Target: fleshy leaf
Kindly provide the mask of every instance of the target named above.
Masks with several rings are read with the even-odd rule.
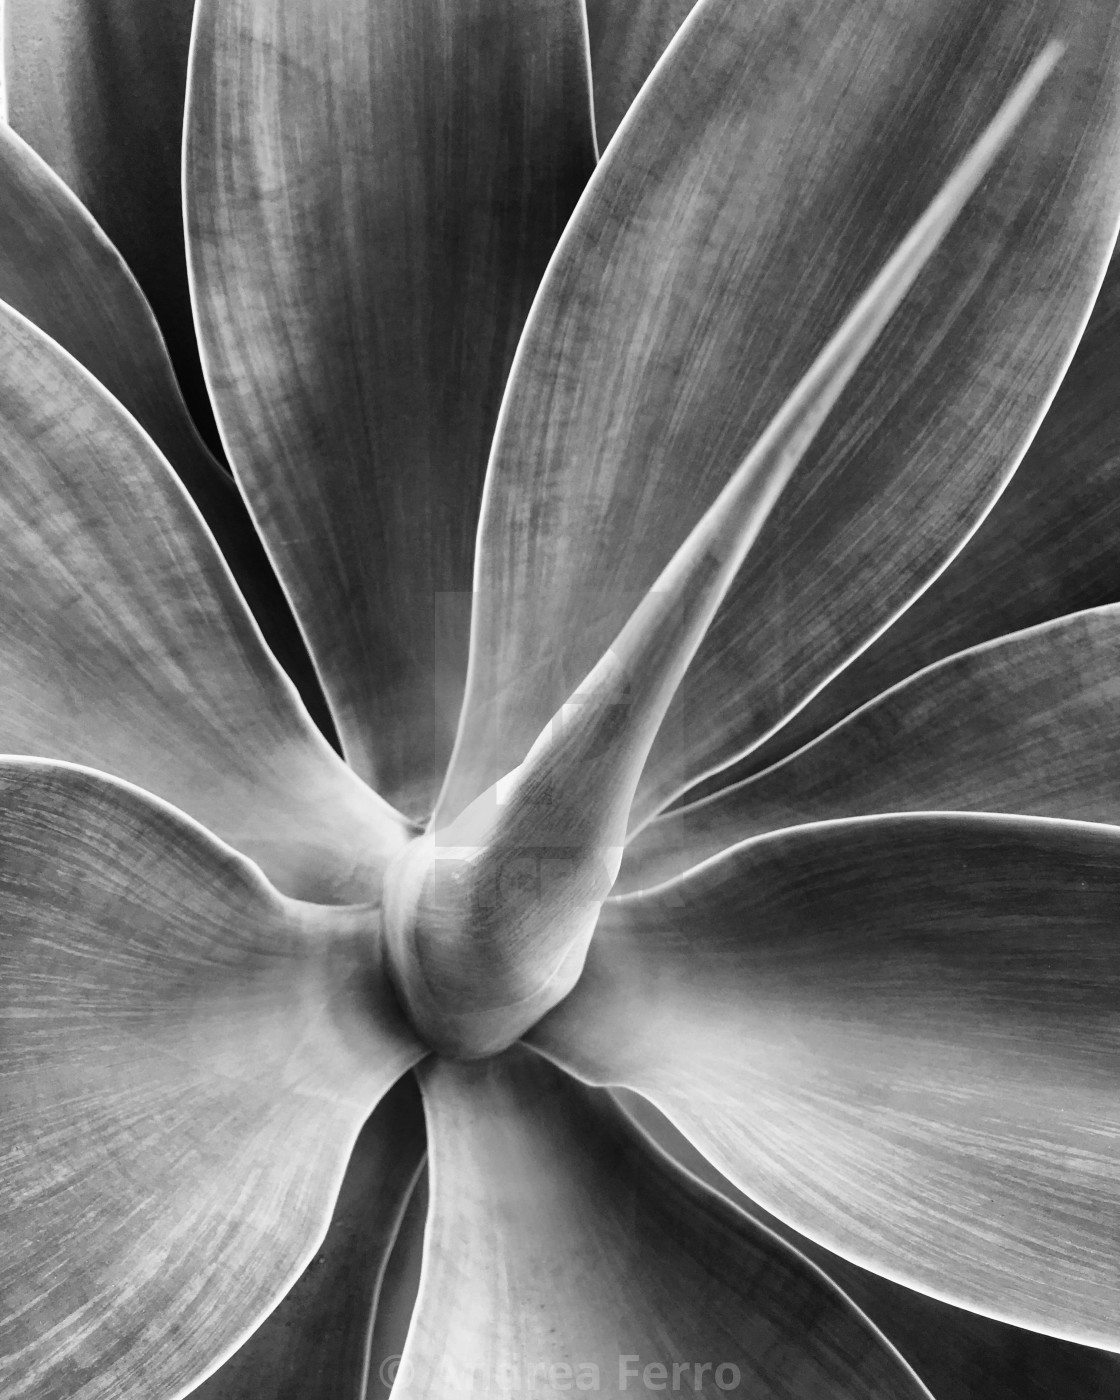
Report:
[[[76,193],[127,260],[157,315],[188,404],[213,449],[218,446],[195,341],[186,271],[180,182],[182,126],[193,0],[6,0],[9,113],[12,125]]]
[[[412,814],[428,812],[451,745],[463,684],[478,500],[501,392],[528,304],[595,157],[582,0],[301,0],[278,7],[269,0],[201,0],[195,32],[186,162],[190,255],[204,360],[227,450],[306,632],[351,765]]]
[[[628,1086],[648,1096],[725,1175],[800,1232],[883,1275],[982,1313],[1078,1341],[1120,1350],[1120,1191],[1112,1159],[1120,1112],[1114,1088],[1118,1069],[1120,830],[1038,818],[913,814],[802,827],[751,842],[656,890],[608,902],[577,990],[530,1034],[532,1041],[585,1079]]]
[[[382,1100],[359,1135],[322,1245],[296,1284],[247,1342],[191,1395],[204,1400],[348,1400],[364,1394],[372,1324],[382,1297],[386,1266],[424,1156],[425,1142],[423,1118],[413,1077],[408,1075]]]
[[[694,527],[580,687],[540,733],[523,762],[448,823],[437,809],[432,828],[393,872],[385,901],[387,944],[405,1004],[434,1049],[469,1055],[494,1052],[512,1043],[574,985],[601,906],[618,874],[635,792],[665,713],[770,513],[835,404],[963,208],[982,183],[1061,55],[1061,46],[1047,45],[811,365],[779,413]]]
[[[549,269],[522,342],[499,425],[481,523],[468,691],[442,806],[450,818],[512,768],[613,640],[625,619],[788,396],[798,379],[1046,41],[1057,36],[1068,49],[992,176],[973,200],[852,382],[772,514],[697,657],[653,749],[636,802],[641,815],[760,740],[871,639],[956,552],[1009,478],[1064,370],[1102,275],[1120,210],[1120,115],[1111,97],[1118,43],[1108,6],[1040,7],[930,3],[909,6],[820,4],[807,24],[796,0],[744,6],[731,0],[700,0],[603,159]]]
[[[648,0],[636,5],[632,0],[586,0],[592,69],[596,125],[600,148],[605,147],[655,64],[692,8],[695,0]]]
[[[1120,606],[1077,614],[967,651],[934,665],[873,701],[800,752],[760,774],[704,800],[662,815],[637,834],[628,846],[617,894],[655,885],[744,840],[782,828],[824,820],[901,811],[990,811],[1120,824]]]
[[[1084,336],[1058,394],[1018,471],[984,523],[947,570],[868,650],[835,678],[807,707],[743,762],[753,772],[796,750],[879,693],[922,668],[954,652],[1077,610],[1120,601],[1120,554],[1115,544],[1120,528],[1120,414],[1116,409],[1116,366],[1120,358],[1120,258],[1114,257]],[[711,786],[723,786],[733,777],[725,772],[712,777]]]
[[[158,327],[141,291],[119,255],[89,213],[41,159],[10,128],[0,127],[0,296],[73,355],[132,413],[165,454],[201,511],[273,651],[299,689],[321,728],[330,724],[321,691],[289,607],[234,482],[205,448],[183,401]]]
[[[431,1201],[419,1298],[392,1400],[465,1392],[484,1397],[602,1390],[646,1394],[662,1389],[716,1397],[738,1389],[759,1397],[922,1397],[928,1393],[879,1333],[826,1277],[782,1241],[724,1202],[630,1129],[609,1096],[589,1091],[519,1047],[498,1058],[471,1064],[432,1059],[421,1071],[430,1142]]]
[[[406,823],[351,773],[312,725],[292,686],[272,659],[197,511],[171,469],[136,423],[75,361],[19,314],[0,304],[0,456],[6,468],[0,515],[0,750],[76,762],[115,774],[170,801],[259,863],[285,892],[332,902],[376,897],[384,864],[406,841]]]
[[[124,1395],[181,1396],[239,1344],[298,1277],[322,1240],[353,1142],[376,1102],[423,1052],[400,1020],[379,959],[373,910],[306,905],[277,894],[255,867],[180,813],[135,789],[83,769],[15,758],[0,769],[0,1089],[5,1127],[0,1155],[4,1247],[0,1278],[6,1309],[0,1353],[23,1393],[86,1400]]]
[[[615,1097],[653,1139],[679,1163],[760,1222],[781,1235],[827,1273],[887,1336],[940,1400],[1055,1400],[1064,1396],[1109,1396],[1120,1386],[1120,1355],[1035,1333],[948,1304],[892,1282],[858,1266],[805,1238],[729,1183],[669,1122],[640,1096],[623,1093]]]

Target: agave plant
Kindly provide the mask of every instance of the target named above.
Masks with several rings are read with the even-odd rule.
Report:
[[[581,1391],[799,1397],[928,1396],[906,1356],[956,1395],[1106,1384],[1120,1343],[1120,1041],[1120,538],[1115,281],[1103,281],[1120,217],[1120,16],[1107,0],[867,0],[171,0],[8,0],[11,123],[0,135],[0,525],[5,602],[0,624],[3,1394],[47,1400],[140,1397],[536,1396]]]

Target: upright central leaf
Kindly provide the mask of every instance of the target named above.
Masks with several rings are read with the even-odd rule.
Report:
[[[190,87],[186,163],[190,256],[204,362],[228,452],[307,634],[350,764],[397,805],[418,814],[429,808],[452,741],[462,688],[478,501],[499,401],[522,323],[552,248],[595,161],[584,21],[580,0],[231,0],[202,0],[197,15]]]
[[[450,820],[516,764],[594,665],[861,294],[1036,55],[1054,38],[1066,51],[1007,156],[983,185],[844,394],[765,527],[697,655],[643,773],[634,818],[650,815],[689,784],[754,747],[873,639],[953,557],[1008,480],[1067,364],[1105,267],[1118,215],[1115,7],[1108,3],[975,6],[955,0],[916,3],[699,0],[615,137],[562,241],[530,318],[502,413],[482,517],[468,697],[440,815]]]
[[[982,135],[839,328],[571,699],[540,734],[523,762],[447,824],[437,810],[432,832],[405,852],[386,875],[386,935],[400,993],[434,1047],[478,1055],[507,1045],[574,986],[603,901],[617,876],[634,795],[666,710],[764,525],[835,404],[1034,102],[1061,55],[1061,44],[1051,43],[1032,63]]]

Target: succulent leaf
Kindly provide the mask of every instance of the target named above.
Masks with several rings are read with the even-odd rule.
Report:
[[[530,1033],[529,1040],[585,1080],[634,1088],[655,1103],[725,1176],[803,1234],[878,1273],[975,1311],[1072,1340],[1120,1350],[1120,1203],[1113,1163],[1120,1113],[1115,1087],[1118,1068],[1120,829],[1038,818],[967,814],[904,814],[801,826],[747,843],[662,886],[607,903],[577,990]]]
[[[1120,258],[1114,257],[1071,366],[1021,466],[985,521],[952,564],[874,644],[841,673],[798,715],[744,761],[754,772],[791,753],[872,698],[930,664],[955,652],[1067,614],[1120,600],[1120,553],[1115,546],[1120,527],[1120,416],[1116,411],[1116,366],[1120,358]],[[727,773],[712,776],[712,784],[727,783]]]
[[[990,811],[1120,824],[1120,607],[1111,606],[1075,614],[971,649],[933,665],[874,700],[802,750],[756,776],[656,818],[629,841],[616,894],[656,885],[747,839],[804,823],[898,811]]]
[[[939,1400],[1054,1400],[1065,1395],[1106,1396],[1120,1383],[1120,1354],[1048,1337],[949,1304],[893,1282],[856,1265],[802,1236],[729,1183],[647,1100],[624,1091],[612,1096],[675,1160],[764,1225],[778,1233],[825,1271],[886,1334]]]
[[[297,1283],[242,1347],[192,1394],[198,1400],[349,1400],[365,1394],[370,1379],[371,1331],[386,1282],[386,1271],[418,1173],[422,1170],[425,1147],[424,1125],[414,1078],[410,1075],[398,1082],[375,1109],[356,1141],[324,1241]]]
[[[1120,115],[1115,98],[1119,46],[1110,5],[1034,7],[1026,27],[1021,6],[850,4],[701,0],[673,42],[600,164],[551,264],[519,349],[499,425],[480,529],[468,694],[442,805],[451,816],[513,768],[587,674],[854,303],[1045,42],[1058,36],[1068,47],[1004,160],[977,194],[860,370],[769,519],[706,639],[658,736],[636,797],[640,816],[759,741],[876,636],[957,552],[1007,482],[1064,373],[1103,273],[1120,215]]]
[[[0,743],[0,882],[0,1392],[24,1400],[180,1400],[370,1400],[411,1396],[569,1394],[591,1368],[598,1389],[865,1400],[929,1396],[869,1316],[927,1363],[951,1400],[1002,1393],[969,1359],[1007,1347],[1035,1369],[1015,1399],[1110,1372],[1074,1342],[1017,1341],[1009,1322],[1119,1351],[1117,819],[1116,266],[1053,410],[1015,474],[1079,340],[1120,220],[1120,29],[1112,0],[333,0],[7,0],[15,133],[0,128]],[[598,1086],[645,1093],[677,1126],[676,1164]],[[199,442],[174,377],[220,456],[193,328],[240,490]],[[983,147],[1008,93],[1019,126],[1002,151]],[[720,797],[660,817],[668,803],[722,786]],[[416,1065],[433,1156],[427,1193]]]
[[[218,448],[212,413],[201,374],[186,274],[180,176],[184,94],[194,0],[5,0],[7,74],[11,125],[70,187],[121,251],[157,315],[188,404],[213,450]]]
[[[294,619],[236,486],[202,441],[181,396],[159,327],[132,273],[88,211],[26,143],[8,127],[0,126],[0,299],[18,310],[83,364],[149,433],[176,471],[202,513],[269,644],[321,728],[331,724],[318,683]]]
[[[595,158],[582,0],[302,0],[279,7],[271,0],[200,0],[195,29],[185,162],[190,259],[204,365],[230,459],[308,638],[351,767],[409,815],[427,816],[450,748],[463,685],[478,502],[500,396],[529,301]]]
[[[618,874],[633,797],[665,712],[766,520],[852,377],[1012,135],[1061,56],[1060,45],[1051,44],[1037,57],[969,152],[839,327],[730,480],[692,530],[577,691],[549,722],[518,767],[444,826],[437,807],[433,832],[389,872],[386,900],[388,945],[398,989],[432,1045],[457,1054],[492,1053],[510,1043],[574,985],[602,903]],[[514,877],[527,864],[534,869],[526,882]]]
[[[377,1101],[424,1052],[399,1017],[380,966],[367,908],[327,909],[279,896],[254,866],[176,810],[125,784],[70,766],[9,758],[0,767],[0,1063],[5,1129],[0,1149],[0,1200],[4,1214],[0,1290],[5,1302],[1,1347],[6,1393],[88,1400],[129,1394],[181,1397],[250,1333],[298,1277],[323,1239],[352,1144]]]
[[[420,1072],[430,1135],[431,1204],[420,1295],[393,1396],[397,1400],[467,1392],[487,1400],[511,1394],[553,1396],[565,1391],[647,1394],[665,1388],[710,1397],[733,1393],[895,1400],[916,1400],[929,1394],[897,1354],[853,1304],[802,1256],[686,1174],[631,1130],[606,1095],[590,1092],[521,1048],[475,1066],[432,1061]]]
[[[294,689],[269,653],[205,525],[174,473],[136,421],[68,354],[18,313],[0,303],[0,456],[5,472],[0,504],[0,590],[0,751],[77,762],[121,777],[173,803],[261,865],[285,892],[335,902],[377,898],[382,868],[407,839],[407,823],[348,770],[311,723]]]

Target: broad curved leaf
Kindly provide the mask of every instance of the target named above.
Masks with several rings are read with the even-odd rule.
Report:
[[[180,183],[182,126],[193,0],[5,0],[10,122],[79,197],[123,254],[157,315],[188,404],[212,448],[219,448],[199,362],[187,282]]]
[[[293,617],[235,484],[208,452],[183,402],[160,332],[141,291],[119,255],[89,213],[23,140],[7,127],[0,127],[0,298],[27,317],[84,365],[136,418],[171,462],[211,529],[275,655],[296,684],[321,728],[330,726],[322,694]]]
[[[230,457],[307,634],[349,761],[360,774],[412,814],[428,812],[451,744],[462,690],[478,500],[500,396],[525,313],[557,237],[595,161],[582,0],[302,0],[279,7],[266,0],[201,0],[195,34],[186,165],[191,264],[207,375]]]
[[[713,1397],[739,1389],[758,1397],[920,1397],[929,1394],[885,1340],[827,1278],[789,1247],[680,1170],[647,1139],[630,1131],[615,1106],[518,1047],[502,1057],[472,1064],[433,1060],[420,1071],[430,1140],[431,1203],[417,1309],[393,1392],[394,1400],[467,1391],[477,1396],[554,1395],[567,1390],[649,1393],[662,1388]]]
[[[993,175],[973,200],[852,382],[770,517],[693,664],[647,765],[635,812],[646,815],[686,785],[754,745],[875,636],[960,547],[1010,476],[1064,371],[1103,273],[1120,209],[1120,116],[1113,95],[1119,46],[1110,7],[994,4],[818,4],[809,20],[802,0],[701,0],[602,161],[550,267],[518,354],[496,442],[481,524],[468,694],[442,807],[448,819],[515,765],[617,635],[624,620],[785,400],[797,380],[1046,41],[1057,35],[1068,48]]]
[[[426,1150],[423,1118],[413,1076],[407,1076],[381,1101],[357,1139],[323,1243],[296,1284],[247,1342],[191,1395],[204,1400],[351,1400],[363,1395],[369,1364],[371,1331],[387,1279],[386,1270]]]
[[[532,1032],[530,1040],[586,1079],[629,1086],[650,1098],[727,1177],[801,1232],[878,1273],[983,1313],[1081,1342],[1120,1349],[1120,1188],[1113,1166],[1120,1111],[1114,1087],[1120,1063],[1119,829],[1038,818],[913,814],[803,827],[751,842],[654,891],[608,902],[577,990]]]
[[[648,0],[636,5],[632,0],[586,0],[591,56],[596,124],[599,146],[605,147],[655,64],[693,7],[695,0]]]
[[[624,1093],[614,1096],[653,1139],[679,1163],[808,1256],[854,1300],[918,1372],[938,1400],[1057,1400],[1065,1396],[1108,1396],[1120,1386],[1120,1355],[1046,1336],[991,1319],[906,1288],[849,1262],[802,1236],[727,1181],[669,1122],[640,1096]]]
[[[629,843],[617,893],[655,885],[746,839],[779,829],[823,820],[900,811],[973,810],[1078,819],[1120,825],[1120,606],[1077,614],[956,655],[916,675],[865,706],[805,749],[753,778],[657,818]]]
[[[6,1312],[0,1344],[5,1380],[22,1394],[84,1400],[133,1394],[176,1400],[234,1349],[294,1282],[322,1240],[352,1145],[372,1107],[423,1051],[400,1021],[380,960],[371,908],[330,909],[289,900],[270,887],[256,868],[181,814],[135,789],[82,769],[16,758],[0,767],[0,1082],[4,1127],[0,1157],[4,1249],[0,1277]]]
[[[1120,415],[1116,407],[1116,366],[1120,356],[1120,258],[1114,257],[1069,371],[1026,457],[987,519],[950,567],[869,649],[840,674],[800,713],[743,762],[753,772],[791,753],[874,696],[923,667],[954,652],[1073,611],[1120,601],[1120,552],[1114,547],[1120,527]],[[724,786],[734,776],[725,772],[712,777],[711,786]]]
[[[6,466],[0,518],[0,750],[78,762],[118,775],[169,800],[264,866],[274,883],[290,893],[334,902],[375,897],[384,863],[406,840],[406,823],[352,774],[311,724],[292,686],[271,658],[200,517],[173,472],[138,425],[75,361],[19,314],[0,304],[0,458]]]

